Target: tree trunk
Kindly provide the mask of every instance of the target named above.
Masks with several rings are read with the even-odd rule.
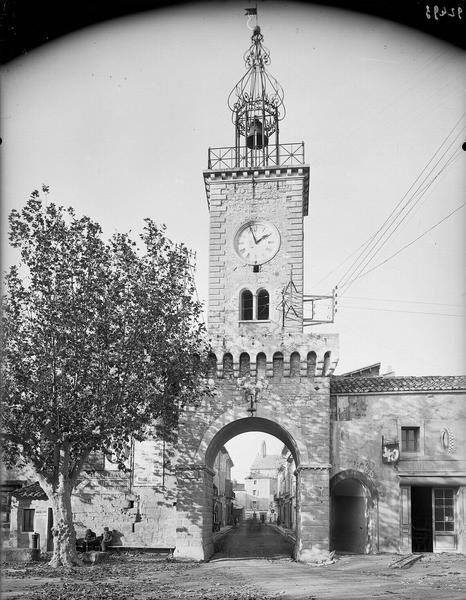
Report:
[[[76,535],[73,522],[73,515],[71,505],[71,483],[66,481],[61,481],[59,487],[52,495],[50,499],[52,503],[53,517],[53,555],[49,565],[56,567],[63,566],[82,565],[82,561],[77,552],[76,547]]]
[[[47,494],[52,505],[53,517],[53,555],[49,565],[56,567],[63,566],[83,565],[82,561],[77,552],[76,547],[76,535],[73,520],[71,497],[73,486],[69,473],[69,447],[65,443],[59,450],[58,457],[57,471],[53,482],[49,481],[42,477],[40,482]]]

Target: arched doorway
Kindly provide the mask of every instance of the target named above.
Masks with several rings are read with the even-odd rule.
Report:
[[[217,432],[211,431],[205,438],[201,444],[200,454],[203,455],[203,449],[205,446],[204,460],[206,467],[206,472],[208,476],[214,472],[214,463],[218,454],[227,442],[238,435],[249,432],[253,432],[266,433],[279,439],[289,450],[293,457],[294,463],[298,467],[301,461],[299,448],[297,443],[293,436],[277,422],[263,417],[248,417],[237,419],[225,425]],[[213,552],[213,539],[212,528],[206,519],[204,524],[202,533],[204,554],[206,558]],[[208,498],[208,488],[209,484],[206,480],[206,490]]]
[[[375,552],[374,541],[374,534],[376,527],[376,515],[375,508],[377,500],[377,493],[375,488],[365,475],[356,471],[348,470],[333,477],[331,481],[331,530],[330,541],[331,549],[341,553],[364,554]]]
[[[176,556],[192,558],[198,560],[207,560],[213,553],[212,513],[214,464],[217,454],[228,441],[239,434],[254,431],[267,433],[279,439],[290,451],[296,466],[296,542],[293,557],[302,560],[310,560],[317,555],[328,554],[328,466],[309,462],[306,440],[299,425],[285,417],[286,427],[277,421],[278,416],[277,412],[261,407],[261,416],[244,417],[244,411],[235,408],[225,412],[206,428],[194,454],[190,454],[189,448],[179,456],[177,471],[177,484],[178,492],[177,501]]]

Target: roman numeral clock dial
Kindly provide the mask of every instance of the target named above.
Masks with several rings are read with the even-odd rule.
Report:
[[[281,241],[278,229],[271,223],[267,221],[250,221],[239,228],[235,236],[235,249],[238,255],[246,264],[255,265],[261,265],[271,260],[279,250]]]

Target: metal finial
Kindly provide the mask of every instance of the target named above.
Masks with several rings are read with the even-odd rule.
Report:
[[[266,66],[270,64],[270,52],[263,44],[264,37],[259,26],[256,24],[251,37],[251,45],[244,55],[244,59],[247,70],[245,74],[238,82],[231,92],[228,98],[228,105],[232,113],[232,119],[235,124],[238,142],[241,136],[245,136],[247,147],[253,150],[261,149],[267,146],[270,138],[274,133],[278,136],[278,123],[285,117],[284,94],[283,89],[276,79],[267,71]]]

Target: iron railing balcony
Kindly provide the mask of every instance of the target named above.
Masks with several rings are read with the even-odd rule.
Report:
[[[256,148],[252,149],[246,146],[234,147],[209,148],[208,155],[208,170],[216,170],[242,168],[291,167],[305,165],[304,148],[304,141],[299,143],[281,144],[266,146],[260,149]]]

